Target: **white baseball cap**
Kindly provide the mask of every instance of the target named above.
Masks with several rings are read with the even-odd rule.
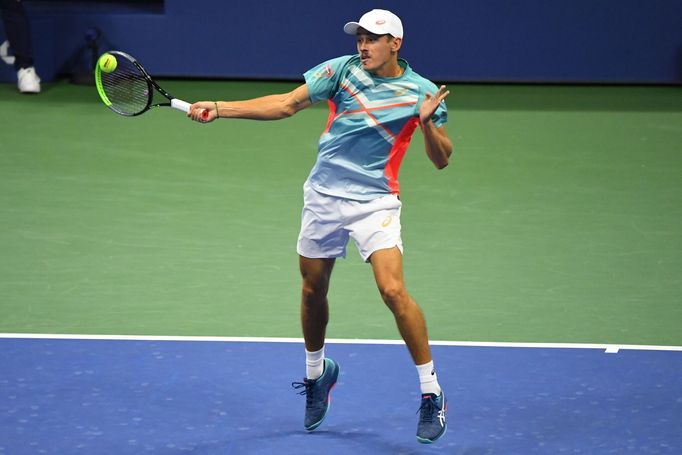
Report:
[[[400,18],[390,11],[379,9],[373,9],[362,16],[358,22],[348,22],[344,27],[344,32],[355,36],[357,29],[361,27],[374,34],[379,35],[389,34],[396,38],[403,38],[403,27]]]

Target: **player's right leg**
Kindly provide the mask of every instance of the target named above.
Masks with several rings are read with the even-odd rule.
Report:
[[[301,320],[305,343],[306,353],[306,378],[301,382],[291,383],[296,388],[303,388],[301,394],[306,396],[306,407],[304,425],[307,430],[311,431],[317,428],[325,418],[330,405],[330,393],[337,380],[339,372],[339,366],[331,359],[324,357],[324,341],[329,312],[328,307],[327,295],[331,274],[335,260],[331,258],[308,258],[300,256],[299,262],[302,279]]]
[[[338,364],[324,355],[324,341],[329,314],[327,296],[332,271],[336,257],[344,257],[349,234],[343,227],[341,216],[341,199],[318,193],[306,182],[304,186],[304,204],[297,247],[302,282],[301,321],[306,350],[306,376],[302,382],[292,384],[297,388],[303,388],[301,394],[306,396],[305,429],[310,430],[317,428],[325,417],[330,403],[329,394],[336,382],[339,372]]]
[[[313,352],[323,348],[325,336],[329,315],[327,296],[331,274],[335,262],[335,258],[307,258],[299,255],[299,265],[302,278],[301,321],[306,350]]]

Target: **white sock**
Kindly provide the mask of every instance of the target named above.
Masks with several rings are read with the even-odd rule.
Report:
[[[320,377],[323,373],[324,367],[324,346],[322,349],[313,352],[306,350],[306,379],[316,379]]]
[[[420,382],[421,392],[423,394],[427,394],[432,393],[436,395],[440,395],[441,389],[439,385],[437,380],[437,376],[435,372],[433,361],[426,364],[416,366],[418,373]]]

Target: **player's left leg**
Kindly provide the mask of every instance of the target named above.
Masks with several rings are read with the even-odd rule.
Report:
[[[425,320],[421,309],[408,293],[404,283],[402,255],[398,247],[387,249],[381,249],[373,253],[369,258],[380,294],[384,302],[393,313],[400,333],[416,365],[426,364],[432,360],[429,346]]]
[[[416,365],[419,375],[422,394],[422,399],[420,409],[420,418],[417,431],[417,438],[419,442],[430,443],[441,437],[446,431],[445,413],[447,409],[446,398],[438,383],[431,356],[424,316],[420,308],[408,293],[404,283],[402,260],[402,254],[398,247],[376,250],[369,258],[378,288],[382,298],[393,314],[400,333]]]

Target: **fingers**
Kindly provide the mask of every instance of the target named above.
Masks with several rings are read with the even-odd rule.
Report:
[[[189,111],[187,113],[187,117],[188,117],[193,120],[197,121],[198,119],[197,115],[198,113],[199,108],[198,103],[195,103],[190,105]]]
[[[450,91],[446,89],[446,85],[441,85],[436,95],[436,99],[440,102],[444,100],[450,93]]]
[[[441,85],[435,95],[429,93],[425,93],[425,98],[419,110],[420,120],[424,125],[430,118],[438,108],[439,104],[451,93],[447,90],[445,85]]]
[[[202,116],[202,111],[203,113],[204,109],[200,104],[201,103],[196,103],[190,106],[190,110],[188,113],[188,117],[189,117],[193,120],[199,122],[203,122],[205,121]]]
[[[212,106],[215,104],[211,102],[199,102],[191,104],[187,116],[187,117],[194,121],[202,123],[206,123],[212,121],[216,118],[215,112],[210,109],[210,106]]]
[[[435,95],[428,93],[425,94],[425,101],[430,101],[433,99],[437,103],[439,103],[443,101],[450,93],[450,91],[446,89],[446,85],[441,85]]]

